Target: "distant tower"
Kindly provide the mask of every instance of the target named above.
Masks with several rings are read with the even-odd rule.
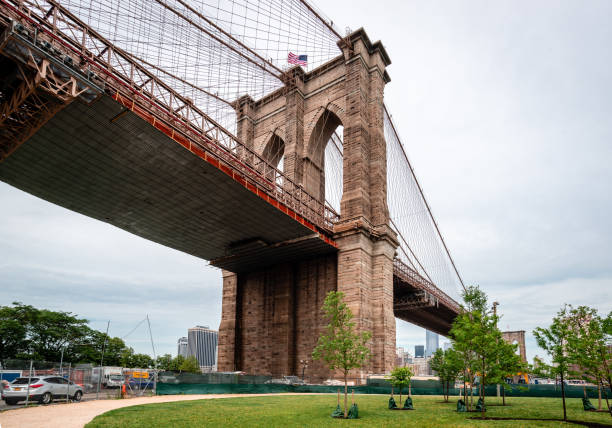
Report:
[[[178,347],[177,352],[177,356],[179,355],[185,357],[189,356],[188,355],[188,338],[186,337],[182,337],[178,339],[177,343]]]
[[[216,371],[217,359],[216,359],[218,339],[218,332],[209,328],[208,326],[195,326],[195,327],[188,329],[188,356],[195,356],[203,372],[209,372]]]
[[[426,330],[426,357],[429,357],[433,355],[439,347],[439,337],[437,333],[432,332],[428,330]]]
[[[416,345],[415,348],[415,358],[423,358],[424,356],[424,346],[422,345]]]

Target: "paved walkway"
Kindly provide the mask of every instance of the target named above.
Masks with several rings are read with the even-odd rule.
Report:
[[[276,394],[227,394],[217,395],[208,394],[204,395],[172,395],[134,398],[128,399],[97,400],[85,402],[23,408],[0,412],[0,428],[32,428],[36,427],[55,428],[81,428],[98,415],[114,409],[142,404],[170,402],[175,401],[253,396],[267,396]],[[295,394],[277,394],[280,395],[293,395]]]

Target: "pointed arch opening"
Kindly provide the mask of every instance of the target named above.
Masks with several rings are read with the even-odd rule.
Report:
[[[307,148],[307,154],[304,164],[304,185],[307,190],[321,201],[323,201],[338,213],[340,213],[340,203],[342,195],[343,181],[343,137],[344,129],[340,118],[327,107],[319,116],[311,132]]]
[[[281,171],[283,171],[283,163],[285,148],[285,144],[282,138],[275,133],[274,133],[264,148],[262,155],[263,158],[275,167]]]

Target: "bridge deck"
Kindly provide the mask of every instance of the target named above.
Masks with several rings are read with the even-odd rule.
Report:
[[[207,260],[219,260],[214,265],[234,271],[280,262],[287,258],[302,257],[336,250],[317,234],[235,181],[229,176],[184,148],[108,96],[103,96],[89,106],[79,101],[74,101],[48,121],[43,127],[0,165],[0,180],[48,201],[108,223],[150,240]]]

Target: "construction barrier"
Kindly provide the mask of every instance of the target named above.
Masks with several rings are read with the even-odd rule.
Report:
[[[165,372],[160,374],[157,390],[157,395],[194,394],[254,394],[277,393],[335,393],[339,390],[343,391],[344,385],[305,385],[272,383],[272,378],[268,376],[252,376],[246,375],[214,373],[198,375],[194,374],[177,374]],[[506,397],[561,397],[561,385],[523,384],[509,386],[511,389],[506,391]],[[391,385],[383,379],[369,379],[366,385],[349,386],[349,390],[357,394],[391,394]],[[443,395],[444,391],[440,382],[433,380],[416,380],[411,383],[411,394],[416,395]],[[585,395],[582,386],[567,385],[565,389],[567,398],[581,398]],[[497,396],[497,386],[490,385],[485,388],[486,396]],[[597,387],[586,387],[588,397],[597,398]],[[450,388],[449,395],[456,397],[460,396],[461,388]],[[472,391],[474,396],[478,396],[478,388],[474,387]],[[406,395],[409,389],[405,388],[402,393]],[[393,392],[398,393],[397,387]]]

